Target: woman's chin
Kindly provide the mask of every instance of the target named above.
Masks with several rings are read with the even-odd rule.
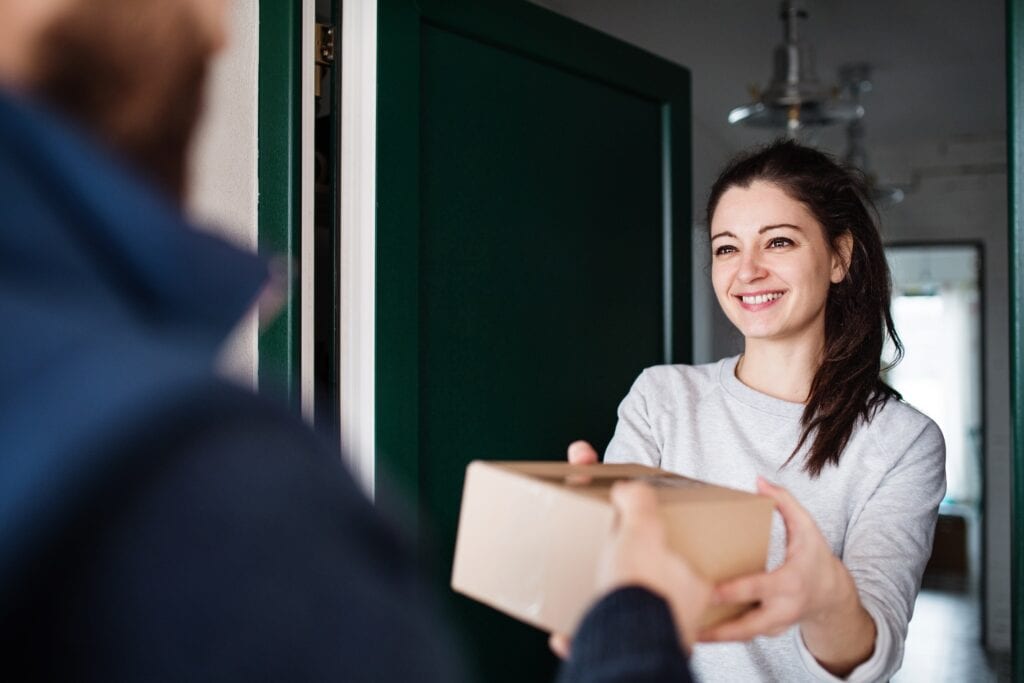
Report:
[[[744,338],[748,340],[764,340],[776,338],[780,336],[784,336],[785,331],[784,326],[777,324],[773,324],[768,321],[734,320],[733,324]]]
[[[756,342],[769,341],[780,339],[780,335],[772,331],[769,331],[757,329],[758,330],[741,330],[741,333],[747,343],[752,341]]]

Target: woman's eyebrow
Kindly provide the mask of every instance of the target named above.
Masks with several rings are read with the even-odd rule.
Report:
[[[803,229],[799,226],[793,224],[783,223],[781,224],[777,224],[767,225],[759,229],[758,234],[762,234],[770,230],[784,228],[788,228],[803,232]]]
[[[792,224],[782,223],[780,224],[773,224],[764,226],[758,230],[758,234],[762,234],[770,230],[786,228],[792,229],[803,232],[803,229],[799,226]],[[722,237],[729,237],[736,238],[735,234],[729,231],[723,231],[714,235],[710,238],[710,242]]]

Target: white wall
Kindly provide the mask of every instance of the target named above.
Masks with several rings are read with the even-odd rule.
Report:
[[[188,208],[199,223],[244,248],[255,250],[257,246],[257,120],[259,3],[250,1],[232,3],[230,47],[216,60],[207,89],[207,108],[193,148],[190,168],[191,178]],[[254,310],[243,321],[225,347],[222,359],[223,368],[228,375],[255,387],[257,368],[257,323]]]

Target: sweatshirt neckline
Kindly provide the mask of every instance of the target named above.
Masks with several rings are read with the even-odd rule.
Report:
[[[776,416],[800,420],[805,408],[804,404],[791,402],[776,398],[755,390],[741,382],[736,376],[736,369],[740,356],[731,357],[723,359],[719,365],[719,383],[725,392],[734,399],[750,407]]]

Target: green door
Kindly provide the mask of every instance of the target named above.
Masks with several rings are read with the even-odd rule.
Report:
[[[1024,624],[1020,621],[1024,614],[1024,540],[1020,537],[1024,526],[1024,375],[1024,250],[1024,107],[1024,0],[1007,0],[1008,123],[1008,181],[1009,217],[1011,329],[1011,409],[1013,433],[1011,512],[1012,552],[1011,556],[1012,634],[1011,644],[1013,680],[1024,681]]]
[[[450,592],[448,583],[465,467],[472,459],[561,459],[570,440],[586,437],[603,449],[614,428],[617,405],[643,367],[668,361],[686,362],[690,354],[690,74],[684,69],[527,3],[379,0],[378,60],[376,468],[408,495],[420,513],[417,523],[424,567],[446,601],[480,681],[550,680],[555,664],[542,633]]]

